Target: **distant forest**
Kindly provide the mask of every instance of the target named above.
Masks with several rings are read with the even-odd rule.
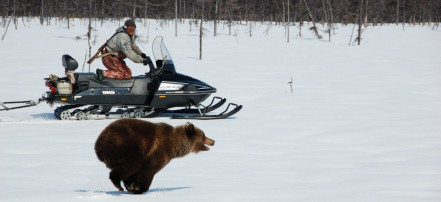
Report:
[[[206,20],[245,21],[267,21],[279,23],[309,21],[339,23],[357,23],[361,19],[366,23],[380,24],[385,23],[410,23],[441,22],[441,0],[0,0],[0,15],[4,23],[8,17],[40,17],[41,23],[55,17],[60,18],[92,18],[105,20],[110,19],[117,19],[129,17],[134,18],[167,19],[184,19],[202,18]]]

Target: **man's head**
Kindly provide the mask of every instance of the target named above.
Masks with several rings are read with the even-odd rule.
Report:
[[[124,24],[124,28],[127,34],[129,34],[129,36],[133,36],[136,28],[136,25],[134,21],[135,20],[129,19],[127,20],[126,20]]]

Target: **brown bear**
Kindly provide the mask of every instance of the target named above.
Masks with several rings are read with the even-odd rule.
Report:
[[[153,123],[136,119],[122,119],[114,122],[107,126],[100,134],[95,144],[95,151],[99,160],[105,163],[108,168],[111,169],[109,177],[115,187],[122,192],[121,181],[123,181],[125,186],[128,191],[138,194],[148,191],[154,176],[174,158],[183,157],[191,152],[208,151],[209,149],[206,145],[213,146],[215,141],[205,136],[204,132],[190,123],[174,127],[165,123]]]

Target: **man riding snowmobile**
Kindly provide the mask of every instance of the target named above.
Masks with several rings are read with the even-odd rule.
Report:
[[[102,61],[103,65],[109,70],[105,70],[97,69],[96,72],[100,81],[104,78],[123,79],[130,79],[132,75],[131,69],[127,66],[124,60],[126,57],[136,63],[142,63],[145,65],[149,64],[151,61],[150,57],[146,56],[135,43],[134,35],[136,27],[134,20],[130,19],[124,22],[124,26],[118,28],[113,36],[107,41],[107,45],[105,47],[100,53],[103,54]]]
[[[90,72],[74,72],[78,67],[78,62],[68,54],[62,55],[62,64],[66,77],[60,78],[52,74],[45,81],[45,86],[50,88],[37,100],[0,102],[0,111],[16,109],[34,106],[44,101],[51,106],[55,104],[60,105],[54,111],[55,117],[62,120],[78,120],[120,118],[142,118],[153,117],[163,113],[170,114],[173,119],[222,119],[232,116],[241,110],[242,106],[230,102],[225,110],[218,114],[207,114],[226,104],[226,99],[215,96],[207,106],[201,103],[218,90],[202,81],[177,72],[172,58],[163,41],[163,37],[158,36],[152,42],[152,53],[155,59],[156,68],[152,61],[148,62],[149,72],[123,80],[115,79],[109,79],[99,80],[97,74]],[[107,45],[106,41],[87,63],[93,62]]]

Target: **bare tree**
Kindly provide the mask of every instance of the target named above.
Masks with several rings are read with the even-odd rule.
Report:
[[[199,60],[202,60],[202,46],[203,30],[203,26],[204,10],[204,0],[202,0],[202,7],[200,13],[201,18],[200,21],[200,51]]]
[[[369,26],[368,25],[368,6],[369,8],[368,4],[369,0],[366,0],[366,4],[364,8],[365,8],[364,11],[364,22],[363,22],[365,27]]]
[[[363,8],[363,0],[360,0],[359,17],[358,15],[359,20],[358,27],[358,36],[357,38],[358,44],[359,46],[361,42],[361,38],[362,24],[362,20],[363,16],[362,18]]]
[[[45,21],[49,24],[52,17],[82,18],[86,19],[90,16],[95,19],[101,19],[102,24],[106,18],[117,19],[129,17],[134,18],[138,17],[162,19],[191,18],[194,14],[194,6],[200,3],[200,0],[181,0],[177,1],[151,0],[115,0],[111,1],[99,0],[90,1],[86,0],[79,1],[59,0],[1,0],[0,5],[0,15],[2,26],[6,24],[10,16],[16,16],[17,20],[21,16],[36,16],[40,18],[40,23],[43,27]],[[345,24],[355,22],[351,18],[356,12],[358,16],[359,1],[355,0],[284,0],[258,1],[242,0],[204,0],[204,21],[214,21],[215,30],[214,35],[218,34],[219,21],[224,20],[232,23],[236,22],[265,21],[286,26],[286,23],[306,21],[314,24],[318,22],[339,22]],[[440,19],[441,0],[426,0],[422,1],[412,0],[385,0],[371,1],[367,0],[363,2],[363,25],[371,22],[375,25],[385,23],[410,23],[415,24],[435,21]],[[294,6],[294,14],[289,10]],[[319,31],[316,26],[311,30]],[[285,32],[288,34],[288,25]],[[12,19],[15,25],[16,20]],[[188,15],[186,12],[193,13]]]
[[[287,33],[286,30],[287,26],[286,28],[287,25],[285,20],[286,18],[285,3],[285,2],[286,1],[282,0],[282,14],[283,12],[282,17],[282,25],[284,26],[285,30],[285,37]]]
[[[331,32],[334,32],[335,35],[334,27],[334,25],[333,22],[334,24],[333,13],[332,6],[330,2],[330,0],[327,0],[327,2],[329,9],[329,15],[328,28],[329,41],[331,41]]]
[[[40,24],[43,25],[44,21],[44,12],[43,7],[44,9],[44,0],[41,0],[41,11],[40,20]]]
[[[406,19],[406,1],[404,1],[403,4],[404,9],[403,10],[403,16],[402,23],[403,29],[404,31]]]
[[[136,18],[136,0],[131,1],[133,2],[133,5],[132,18],[134,21]]]
[[[398,26],[399,20],[399,0],[397,0],[396,9],[396,23]]]
[[[94,0],[89,0],[89,20],[87,36],[88,38],[88,45],[89,55],[89,59],[91,56],[91,45],[92,29],[92,25],[91,27],[92,21],[92,1]],[[90,63],[89,65],[89,73],[90,71]]]
[[[351,45],[354,31],[355,29],[355,23],[354,23],[351,35],[349,43],[349,47]]]
[[[219,0],[215,0],[215,11],[214,26],[214,36],[217,36],[217,27],[219,15],[218,12],[218,8]]]
[[[8,30],[8,28],[12,19],[12,17],[11,17],[8,22],[4,33],[2,37],[2,39],[3,41],[5,37]]]
[[[299,22],[299,31],[298,35],[301,39],[302,36],[302,32],[301,34],[303,23],[303,15],[301,15]],[[299,9],[301,9],[302,8],[301,3],[302,5],[302,1],[300,1],[299,4]]]
[[[175,37],[179,36],[178,35],[177,26],[178,12],[178,7],[177,0],[175,0]]]
[[[289,13],[290,0],[287,0],[287,43],[291,42],[289,40],[290,36],[289,32],[290,22],[290,11]]]
[[[313,30],[316,35],[318,39],[322,39],[322,36],[318,33],[318,29],[315,22],[313,15],[311,13],[307,3],[306,4],[306,0],[303,0],[304,3],[310,17],[313,24],[313,25],[314,26],[309,29]]]
[[[145,0],[144,7],[144,18],[147,19],[147,12],[148,4],[148,0]]]

